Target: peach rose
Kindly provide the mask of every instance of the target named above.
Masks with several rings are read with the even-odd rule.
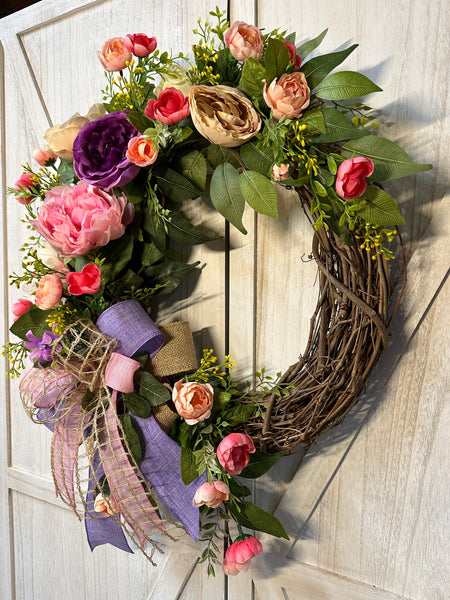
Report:
[[[49,150],[39,149],[38,149],[33,152],[33,157],[36,162],[41,166],[45,166],[48,161],[53,161],[57,159],[58,157],[55,153]]]
[[[272,170],[272,179],[280,182],[285,180],[289,178],[289,165],[284,163],[283,164],[277,165],[278,164],[273,165]]]
[[[211,384],[204,384],[196,382],[189,382],[185,383],[180,379],[174,386],[172,396],[178,414],[185,420],[188,425],[193,425],[205,419],[209,418],[212,409],[214,392]]]
[[[244,61],[251,57],[259,61],[263,54],[263,42],[260,30],[256,27],[241,21],[235,21],[233,25],[226,30],[224,34],[224,40],[225,44],[229,49],[234,58],[238,61]]]
[[[151,165],[156,161],[158,154],[156,150],[153,146],[152,140],[143,136],[132,137],[128,143],[128,148],[126,152],[126,158],[132,163],[141,167],[145,167]]]
[[[265,81],[264,85],[263,94],[265,102],[273,111],[274,118],[278,120],[284,115],[289,119],[297,118],[301,116],[303,110],[309,106],[310,98],[310,92],[305,75],[301,72],[294,72],[294,73],[282,75],[278,81],[274,79],[267,89]]]
[[[126,46],[122,37],[114,37],[104,43],[102,50],[97,52],[98,57],[103,67],[106,71],[113,72],[122,70],[127,66],[126,63],[132,61],[132,54]]]
[[[101,493],[99,493],[95,499],[94,506],[94,510],[99,513],[106,517],[116,515],[120,513],[118,506],[113,497],[111,496],[108,497],[107,502]]]
[[[63,285],[60,276],[55,273],[46,275],[39,280],[39,284],[36,293],[36,298],[35,303],[41,310],[48,310],[57,305],[60,300],[62,295]]]
[[[196,491],[193,500],[193,506],[197,508],[203,505],[213,508],[218,508],[224,500],[228,500],[229,494],[229,487],[225,482],[219,481],[213,481],[212,483],[204,482]]]

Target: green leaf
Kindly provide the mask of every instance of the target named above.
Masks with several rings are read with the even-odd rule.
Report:
[[[26,333],[31,330],[35,336],[41,338],[46,331],[50,331],[50,327],[47,322],[48,316],[56,311],[54,310],[42,310],[33,304],[29,310],[21,316],[11,325],[10,329],[11,333],[24,340],[28,341],[26,337]]]
[[[167,248],[167,238],[163,223],[158,216],[154,214],[148,210],[144,212],[144,218],[142,222],[142,226],[144,230],[149,234],[156,247],[165,255]]]
[[[290,58],[288,49],[282,40],[275,38],[270,38],[264,53],[264,61],[267,79],[266,80],[268,85],[276,78],[277,78],[286,72],[286,69],[290,61]]]
[[[289,33],[291,34],[286,35],[285,40],[286,41],[295,44],[296,37],[296,33],[294,32]]]
[[[216,209],[232,224],[245,235],[247,232],[242,223],[242,218],[245,206],[245,201],[241,193],[239,174],[237,170],[229,163],[225,163],[217,166],[212,176],[210,187],[210,194],[211,200]]]
[[[326,197],[327,195],[327,191],[324,187],[319,181],[315,180],[312,182],[316,193],[320,196],[322,197]]]
[[[301,58],[303,62],[309,55],[314,50],[320,45],[328,31],[328,27],[314,39],[307,41],[300,45],[297,49],[297,53]]]
[[[396,203],[390,195],[384,191],[374,186],[368,186],[367,190],[364,196],[366,203],[363,207],[361,207],[357,214],[368,222],[375,225],[403,225],[406,223],[400,212]]]
[[[331,71],[345,60],[356,48],[359,44],[354,44],[347,49],[340,51],[319,56],[312,59],[302,66],[302,71],[307,79],[309,86],[311,90],[318,86],[321,82]]]
[[[153,173],[157,184],[168,198],[175,202],[180,202],[201,196],[202,190],[191,182],[188,178],[169,168],[164,170],[160,169]]]
[[[229,148],[214,144],[209,144],[207,152],[207,158],[212,167],[215,168],[219,165],[228,162],[233,166],[237,168],[240,166],[238,161],[236,157]]]
[[[385,181],[403,177],[428,170],[432,168],[432,164],[419,164],[412,161],[406,152],[399,146],[393,142],[378,136],[370,135],[366,137],[348,142],[344,146],[342,150],[342,155],[346,158],[351,158],[355,156],[366,156],[373,160],[375,167],[374,172],[369,180],[376,181]]]
[[[130,393],[129,394],[123,393],[122,397],[125,407],[133,414],[138,417],[143,418],[147,418],[150,414],[151,410],[151,406],[148,400],[145,398],[136,394]]]
[[[180,158],[181,171],[182,175],[191,181],[196,186],[203,191],[205,190],[207,173],[207,165],[205,157],[198,150],[193,150]]]
[[[329,100],[343,100],[366,95],[375,92],[382,91],[382,89],[361,73],[350,71],[342,71],[330,75],[324,79],[317,89],[317,97]]]
[[[289,539],[289,537],[278,519],[269,513],[255,505],[247,501],[243,501],[240,505],[241,511],[239,512],[235,509],[230,509],[236,521],[246,528],[267,533],[274,536]]]
[[[255,408],[252,404],[239,404],[232,408],[225,411],[222,416],[223,420],[229,423],[229,426],[234,427],[247,423],[254,412]]]
[[[181,453],[180,462],[182,479],[184,484],[188,485],[193,482],[196,478],[202,474],[204,470],[198,464],[195,456],[193,452],[187,447],[181,447]]]
[[[263,80],[266,79],[266,72],[263,66],[256,60],[251,57],[244,62],[239,87],[249,96],[257,100],[262,97],[263,84]]]
[[[187,245],[195,245],[207,242],[218,238],[213,238],[192,224],[184,217],[179,213],[170,212],[170,220],[166,221],[167,231],[170,238],[179,243]]]
[[[248,169],[262,174],[268,177],[271,173],[272,167],[274,163],[274,155],[270,150],[264,151],[259,148],[251,141],[240,147],[240,154],[241,158]]]
[[[57,169],[59,177],[58,185],[69,184],[73,183],[78,179],[75,173],[73,166],[73,162],[68,160],[60,159],[60,163]]]
[[[247,487],[240,484],[239,482],[232,478],[230,478],[228,482],[229,488],[232,495],[242,498],[244,496],[248,496],[252,494],[251,490]]]
[[[70,263],[73,267],[75,271],[80,272],[82,271],[83,267],[90,263],[86,256],[76,256],[70,260]]]
[[[156,380],[150,373],[144,371],[140,373],[139,382],[139,395],[145,398],[149,402],[151,406],[157,406],[168,402],[171,396],[169,390]]]
[[[254,210],[262,214],[270,216],[274,218],[278,218],[277,199],[277,194],[274,185],[263,175],[255,171],[244,171],[240,176],[240,186],[243,197]]]
[[[142,265],[146,266],[150,266],[159,260],[163,257],[163,253],[156,247],[154,243],[143,243],[142,247],[141,260]]]
[[[199,261],[191,264],[187,264],[169,259],[167,259],[156,265],[149,267],[145,270],[145,275],[159,284],[165,284],[169,282],[172,286],[161,289],[159,293],[162,295],[169,294],[183,282],[191,272],[195,270],[199,263]]]
[[[226,392],[215,387],[214,392],[214,399],[212,413],[214,415],[218,413],[223,413],[230,400],[232,396],[231,392]]]
[[[301,122],[302,125],[307,125],[307,132],[308,136],[316,136],[325,133],[326,128],[324,116],[320,107],[315,108],[305,112],[302,117]]]
[[[250,462],[240,475],[242,477],[251,479],[258,478],[265,474],[284,454],[284,452],[280,452],[275,454],[270,454],[256,450],[256,452],[250,455]]]
[[[322,107],[322,111],[324,118],[326,127],[325,132],[321,135],[314,137],[314,143],[330,143],[363,137],[370,135],[370,132],[365,130],[355,128],[343,113],[332,107]]]
[[[133,426],[130,416],[127,414],[123,414],[120,418],[126,440],[125,450],[128,447],[131,454],[138,467],[142,462],[142,454],[140,441],[137,433]]]
[[[145,115],[140,112],[131,110],[126,116],[127,120],[141,133],[144,133],[146,129],[153,127],[153,121]]]
[[[109,275],[111,279],[115,278],[120,271],[130,262],[132,255],[134,242],[134,238],[130,234],[125,234],[120,238],[109,243],[106,247],[102,248],[101,253],[103,257],[107,258],[107,262],[111,264],[111,270]]]

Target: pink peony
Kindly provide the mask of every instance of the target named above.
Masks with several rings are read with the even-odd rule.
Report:
[[[221,481],[213,481],[212,483],[204,482],[196,491],[193,500],[193,506],[197,508],[203,505],[213,508],[218,508],[224,500],[228,500],[229,494],[229,488],[227,484]]]
[[[350,200],[359,197],[366,191],[367,185],[366,178],[370,176],[374,170],[374,164],[372,160],[366,157],[356,157],[342,162],[338,169],[336,180],[336,190],[339,196],[346,200]]]
[[[32,193],[31,189],[37,185],[38,181],[36,177],[33,173],[27,172],[22,174],[16,182],[14,187],[21,195],[17,197],[17,201],[21,204],[29,204],[33,199],[35,194]],[[30,193],[29,193],[25,190],[30,190]]]
[[[263,549],[261,544],[255,537],[246,537],[245,539],[237,541],[230,545],[226,552],[223,564],[223,569],[226,575],[237,575],[242,572],[246,572],[250,565],[252,558],[256,557],[262,553]]]
[[[18,301],[13,304],[12,308],[12,312],[14,316],[14,321],[15,321],[21,316],[27,312],[28,312],[30,308],[33,304],[31,301],[23,298],[20,298]]]
[[[61,298],[63,287],[61,279],[59,275],[55,273],[46,275],[39,280],[39,284],[36,293],[36,298],[35,303],[41,310],[48,310],[57,305]]]
[[[289,119],[297,118],[301,116],[303,110],[309,106],[310,98],[310,92],[305,75],[301,72],[294,72],[294,73],[282,75],[278,81],[275,78],[268,87],[264,84],[263,94],[265,102],[273,111],[274,118],[278,120],[284,115]]]
[[[112,240],[118,239],[123,235],[125,228],[122,219],[128,201],[124,195],[117,196],[85,183],[81,182],[73,186],[67,185],[54,187],[46,193],[45,199],[39,210],[37,219],[31,222],[35,228],[61,256],[70,257],[84,255],[98,247],[104,246]]]
[[[204,384],[196,382],[192,382],[184,383],[183,380],[178,380],[174,386],[172,396],[177,411],[185,420],[188,425],[193,425],[205,419],[209,418],[212,409],[214,392],[211,384]]]
[[[66,280],[69,285],[68,290],[70,295],[95,294],[98,290],[101,283],[101,272],[99,267],[95,264],[89,263],[82,268],[81,272],[72,271],[66,274]]]
[[[248,435],[240,433],[233,433],[226,436],[220,443],[217,449],[217,457],[221,465],[225,468],[228,473],[237,475],[241,473],[248,464],[250,459],[248,455],[256,451],[252,440]]]
[[[168,125],[172,125],[179,122],[189,116],[190,112],[189,100],[179,89],[171,87],[167,87],[158,94],[157,100],[151,98],[148,102],[144,112],[151,119],[155,119]]]
[[[105,42],[102,48],[102,50],[97,52],[99,60],[106,71],[113,72],[122,70],[127,66],[126,63],[132,61],[132,55],[130,51],[124,43],[124,38],[116,37]]]
[[[291,42],[284,40],[284,43],[288,49],[290,58],[290,62],[294,64],[294,72],[299,70],[302,63],[302,61],[301,57],[297,55],[297,49],[295,45]]]
[[[58,157],[55,153],[49,150],[39,149],[38,149],[33,152],[33,157],[37,163],[41,166],[45,166],[48,162],[49,161],[55,161]]]
[[[136,34],[128,34],[123,40],[125,47],[136,56],[141,57],[145,57],[154,52],[157,46],[157,41],[155,37],[150,37],[150,39],[147,35],[140,33]]]
[[[229,49],[233,57],[238,61],[244,61],[251,57],[259,61],[263,54],[263,42],[260,30],[256,27],[241,21],[235,21],[233,25],[226,30],[224,34],[224,40],[225,44]]]

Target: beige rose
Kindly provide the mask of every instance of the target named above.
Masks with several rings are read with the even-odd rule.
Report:
[[[189,98],[192,120],[198,132],[212,143],[227,147],[236,147],[242,145],[258,133],[261,126],[261,120],[252,103],[243,93],[232,87],[222,85],[214,86],[199,85],[191,88]]]
[[[188,96],[191,88],[192,84],[187,74],[188,68],[186,67],[177,66],[172,70],[164,75],[160,82],[154,91],[157,97],[166,87],[172,87],[177,89],[182,92],[184,96]]]
[[[175,383],[172,394],[172,398],[175,404],[176,409],[179,415],[186,420],[187,425],[193,425],[210,417],[213,402],[214,390],[210,384],[204,384],[196,382],[190,382],[184,383],[182,379]]]
[[[80,129],[90,121],[100,118],[106,112],[102,104],[94,104],[89,110],[88,114],[84,117],[77,113],[65,122],[50,128],[45,133],[44,138],[47,142],[50,150],[56,154],[61,158],[69,160],[73,160],[73,144]]]
[[[278,81],[274,79],[267,89],[264,82],[263,96],[266,103],[273,111],[273,116],[277,120],[284,116],[289,119],[297,118],[301,116],[303,110],[309,106],[310,100],[310,92],[305,75],[301,72],[294,72],[294,73],[282,75]]]

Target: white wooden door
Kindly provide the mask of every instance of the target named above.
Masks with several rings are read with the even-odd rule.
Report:
[[[29,422],[22,409],[15,382],[2,381],[0,425],[0,540],[0,579],[2,597],[41,600],[45,598],[96,599],[276,599],[445,599],[449,593],[448,554],[449,515],[447,506],[449,457],[445,434],[449,411],[444,401],[448,386],[448,353],[444,311],[448,304],[448,205],[443,198],[448,184],[448,51],[449,9],[445,0],[430,3],[344,0],[340,2],[287,0],[280,4],[267,0],[230,2],[231,17],[271,29],[278,27],[297,31],[297,40],[312,38],[329,25],[330,29],[322,47],[326,52],[358,41],[361,47],[345,64],[372,77],[386,91],[370,101],[385,113],[383,134],[400,142],[416,161],[432,162],[436,168],[408,182],[396,181],[389,187],[399,198],[408,224],[403,233],[410,266],[407,294],[391,334],[392,343],[371,379],[366,396],[343,423],[310,451],[293,479],[299,456],[285,459],[281,469],[255,486],[256,501],[278,514],[293,536],[287,545],[264,540],[265,552],[247,577],[206,579],[203,567],[196,564],[198,551],[188,547],[160,556],[154,568],[140,554],[128,555],[110,547],[88,549],[83,527],[54,496],[49,467],[49,432]],[[17,248],[27,235],[20,222],[20,208],[3,191],[17,179],[21,165],[41,143],[44,130],[99,101],[104,77],[94,55],[104,39],[140,30],[157,37],[159,47],[189,50],[196,21],[218,5],[226,10],[225,0],[157,1],[108,0],[46,0],[0,21],[2,100],[2,280],[4,292],[3,330],[5,338],[15,291],[6,289],[6,273],[20,268]],[[198,281],[189,284],[167,311],[167,320],[189,319],[199,347],[225,348],[226,338],[243,378],[262,366],[278,371],[294,361],[305,345],[309,318],[315,304],[315,267],[304,260],[310,252],[311,233],[294,196],[287,194],[280,201],[280,221],[246,213],[247,237],[231,232],[230,251],[225,254],[223,242],[196,249],[190,257],[206,265]],[[197,220],[221,230],[222,221],[198,202],[190,209]]]

